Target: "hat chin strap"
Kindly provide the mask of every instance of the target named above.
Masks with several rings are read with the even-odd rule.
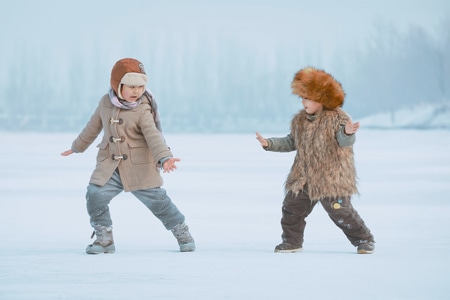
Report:
[[[120,82],[117,90],[118,98],[120,99],[124,99],[121,93],[122,82],[121,84]]]

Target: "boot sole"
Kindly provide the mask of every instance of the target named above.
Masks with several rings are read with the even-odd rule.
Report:
[[[277,253],[297,253],[302,251],[304,249],[300,248],[296,248],[298,249],[283,250],[275,249],[274,252]]]
[[[111,254],[115,252],[115,247],[116,246],[112,245],[106,247],[91,245],[89,245],[86,249],[86,253],[89,254]]]
[[[194,252],[195,250],[195,243],[187,243],[185,244],[178,245],[180,246],[180,252]]]
[[[368,250],[360,249],[362,250],[358,250],[357,253],[360,254],[370,254],[374,253],[374,250]]]

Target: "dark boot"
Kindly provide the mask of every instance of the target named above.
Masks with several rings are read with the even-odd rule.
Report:
[[[296,246],[293,245],[285,242],[282,243],[276,246],[274,252],[279,253],[293,253],[300,252],[302,251],[302,247]]]
[[[375,247],[374,242],[363,240],[364,241],[360,241],[359,245],[357,247],[357,253],[360,254],[372,254],[374,251]]]

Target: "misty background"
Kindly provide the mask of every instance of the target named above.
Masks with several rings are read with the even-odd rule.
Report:
[[[125,57],[133,57],[143,62],[149,79],[148,87],[155,95],[159,105],[164,131],[185,133],[206,132],[288,132],[291,117],[302,107],[298,97],[291,94],[290,85],[293,76],[299,69],[308,66],[324,69],[341,82],[347,95],[343,108],[356,120],[361,120],[365,126],[392,128],[450,128],[450,2],[446,0],[359,1],[355,0],[334,1],[330,0],[308,1],[295,0],[221,1],[116,1],[23,1],[1,1],[0,18],[0,131],[37,131],[56,132],[81,131],[109,86],[110,71],[116,61]]]

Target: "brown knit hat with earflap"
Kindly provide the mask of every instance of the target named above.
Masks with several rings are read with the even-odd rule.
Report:
[[[342,106],[344,102],[345,94],[340,83],[333,78],[333,76],[322,70],[316,69],[312,67],[307,67],[297,72],[291,84],[292,89],[292,93],[297,95],[305,99],[308,99],[322,104],[327,109],[331,110]]]
[[[148,79],[144,69],[144,65],[139,61],[135,59],[131,58],[125,58],[116,62],[112,69],[110,81],[111,87],[120,98],[122,98],[121,91],[121,85],[125,84],[133,86],[142,86],[146,84]]]

